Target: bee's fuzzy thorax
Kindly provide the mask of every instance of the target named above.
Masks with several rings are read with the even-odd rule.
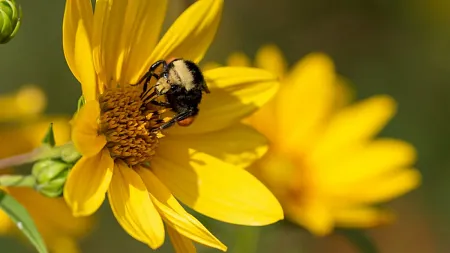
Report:
[[[173,68],[169,70],[169,78],[173,78],[172,84],[176,84],[181,85],[188,91],[194,88],[195,86],[194,80],[194,76],[192,72],[189,68],[189,67],[184,60],[175,60],[169,64],[173,64]]]

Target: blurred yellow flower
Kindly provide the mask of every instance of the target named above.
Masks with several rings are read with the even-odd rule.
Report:
[[[45,96],[41,90],[34,86],[25,86],[16,93],[0,96],[0,105],[4,105],[11,111],[0,113],[0,122],[3,123],[0,127],[0,142],[9,144],[0,146],[0,157],[7,157],[28,151],[39,146],[42,139],[51,121],[54,125],[56,141],[60,144],[67,142],[70,138],[70,130],[67,118],[59,117],[52,118],[39,115],[45,107]],[[79,252],[76,240],[82,237],[89,232],[92,223],[91,219],[85,218],[77,218],[73,217],[63,198],[47,198],[29,188],[14,187],[2,188],[8,192],[23,205],[29,212],[48,247],[52,252],[71,253]],[[0,234],[13,234],[20,235],[14,224],[4,212],[0,210]]]
[[[4,110],[0,110],[0,122],[5,122],[13,120],[20,120],[22,121],[40,117],[40,113],[45,109],[47,101],[45,95],[42,90],[37,87],[33,85],[24,85],[17,93],[5,94],[2,95],[0,101],[0,108],[8,108]]]
[[[64,191],[65,198],[76,216],[90,215],[98,209],[104,200],[106,191],[114,215],[124,230],[136,239],[156,249],[163,243],[166,229],[177,252],[196,252],[193,241],[222,250],[227,248],[180,205],[177,199],[200,213],[225,222],[246,225],[263,225],[275,222],[283,218],[281,206],[268,189],[243,168],[262,156],[267,149],[265,138],[249,127],[240,124],[241,119],[251,114],[275,94],[278,84],[274,75],[266,71],[251,68],[235,67],[220,68],[203,72],[211,93],[205,96],[200,106],[200,113],[193,124],[187,127],[174,126],[161,134],[149,130],[158,126],[158,111],[149,103],[144,103],[141,98],[142,86],[133,86],[155,61],[175,57],[200,62],[212,41],[219,23],[224,0],[198,0],[179,17],[158,42],[167,4],[167,0],[97,0],[94,12],[90,0],[67,0],[63,26],[63,45],[67,62],[72,72],[81,84],[86,103],[73,119],[72,141],[83,156],[70,172]]]
[[[342,79],[337,76],[331,59],[324,54],[316,53],[305,56],[287,73],[285,60],[277,47],[271,45],[262,48],[256,55],[255,66],[274,72],[282,78],[281,88],[275,98],[250,118],[249,122],[269,139],[271,143],[269,151],[264,158],[251,166],[250,171],[262,180],[275,194],[282,204],[288,219],[303,226],[316,235],[324,235],[333,231],[334,226],[349,227],[370,227],[385,223],[392,219],[391,213],[373,205],[390,200],[416,188],[420,182],[420,173],[412,167],[416,157],[415,148],[410,144],[400,140],[388,138],[374,138],[393,116],[396,109],[395,102],[390,96],[378,95],[350,105],[351,94]],[[242,66],[242,62],[250,62],[245,55],[238,53],[229,58],[229,64]]]

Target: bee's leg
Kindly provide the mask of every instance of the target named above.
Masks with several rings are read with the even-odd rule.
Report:
[[[170,127],[175,123],[182,120],[192,116],[194,116],[198,113],[198,109],[196,110],[192,109],[178,114],[167,122],[159,127],[161,130]]]
[[[171,107],[171,104],[167,102],[162,101],[158,101],[152,100],[151,103],[155,105],[168,108]]]
[[[161,65],[163,65],[163,73],[166,72],[167,72],[167,62],[164,60],[160,60],[151,65],[149,69],[143,77],[138,81],[136,85],[142,83],[145,79],[145,83],[146,85],[151,78],[152,77],[156,77],[154,78],[159,79],[159,74],[158,76],[155,72],[157,68]]]
[[[158,60],[158,61],[151,65],[149,69],[149,72],[153,72],[161,65],[163,65],[163,71],[164,73],[167,69],[167,62],[164,60]]]
[[[149,92],[148,87],[148,85],[152,77],[156,77],[154,78],[159,79],[159,76],[157,74],[149,72],[147,72],[146,75],[145,74],[138,83],[139,84],[143,81],[144,81],[143,90],[141,94],[141,98],[145,97],[145,95]]]
[[[160,77],[160,75],[157,75],[155,72],[157,68],[161,65],[163,65],[163,70],[161,75],[166,76],[167,76],[167,62],[164,60],[160,60],[151,65],[147,73],[139,80],[138,84],[143,82],[144,81],[143,91],[141,95],[141,98],[145,97],[149,91],[147,88],[148,88],[148,85],[152,77],[154,77],[158,80]]]
[[[144,105],[147,104],[152,101],[155,97],[156,96],[158,95],[156,91],[151,92],[153,93],[148,94],[148,92],[145,93],[145,96],[143,96],[141,95],[142,104]]]
[[[172,119],[167,122],[163,124],[159,127],[160,130],[168,128],[172,126],[176,121],[173,117]]]
[[[165,72],[167,75],[168,67],[168,63],[164,60],[159,60],[161,61],[160,66],[162,64],[163,65],[163,69],[162,73],[164,74]]]
[[[163,65],[163,69],[162,74],[166,73],[167,71],[167,62],[164,60],[158,60],[158,61],[151,65],[148,71],[144,76],[139,82],[139,83],[143,81],[146,77],[147,75],[147,78],[151,78],[152,76],[156,78],[157,79],[161,78],[160,77],[159,75],[155,74],[156,69],[161,65]]]
[[[172,126],[178,121],[186,118],[190,116],[189,115],[186,111],[186,113],[179,114],[172,118],[168,121],[164,123],[162,121],[163,124],[158,127],[152,129],[152,131],[154,131],[166,129]]]

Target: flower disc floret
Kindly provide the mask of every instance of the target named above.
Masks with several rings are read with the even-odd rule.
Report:
[[[159,119],[160,111],[156,107],[142,101],[140,96],[141,92],[131,87],[119,88],[107,90],[99,96],[100,108],[100,121],[99,134],[105,135],[107,141],[106,145],[113,159],[120,159],[130,166],[141,164],[147,162],[154,156],[156,147],[158,146],[159,130],[155,131],[162,121]]]

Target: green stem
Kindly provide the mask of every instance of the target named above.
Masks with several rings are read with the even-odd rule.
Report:
[[[39,149],[36,149],[28,153],[18,155],[0,159],[0,169],[4,169],[28,163],[35,161],[34,157],[35,157],[38,152],[39,154]]]
[[[257,252],[259,241],[261,231],[260,228],[254,227],[240,227],[236,235],[236,239],[235,244],[233,248],[233,252],[236,253],[253,253]]]
[[[36,184],[36,180],[34,176],[32,175],[0,175],[0,185],[2,186],[6,186],[25,187],[34,187]]]
[[[67,143],[60,146],[51,147],[47,146],[43,146],[35,149],[30,152],[9,157],[0,159],[0,170],[12,167],[30,163],[34,162],[38,160],[52,158],[57,158],[62,156],[60,155],[64,153],[68,149],[73,149],[73,145],[72,141]]]
[[[375,243],[371,237],[367,235],[364,231],[355,229],[336,229],[336,232],[346,237],[348,240],[350,242],[358,249],[360,253],[378,253],[379,251],[376,244]]]

